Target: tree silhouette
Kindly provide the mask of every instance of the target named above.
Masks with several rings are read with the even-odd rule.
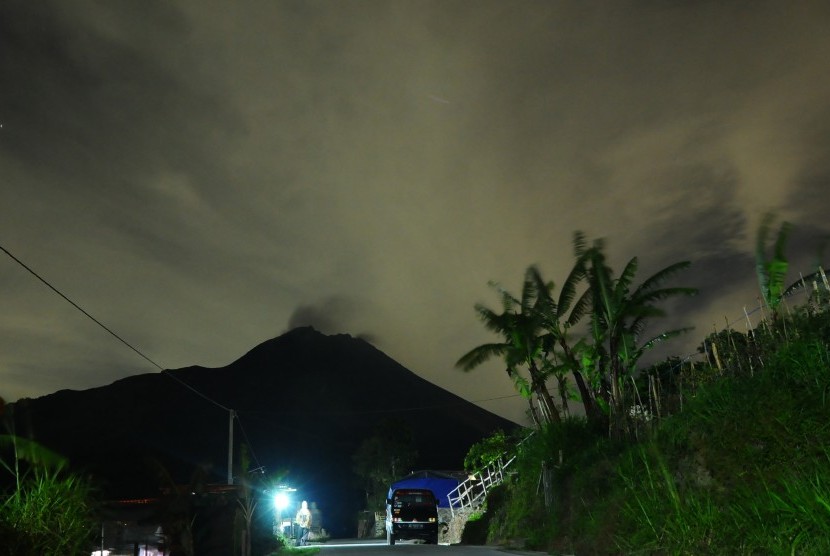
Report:
[[[367,509],[377,510],[384,507],[389,486],[396,480],[409,472],[417,457],[412,431],[406,423],[396,420],[384,420],[378,424],[372,435],[364,440],[352,457],[353,469],[356,475],[361,478],[366,496]]]
[[[784,251],[788,237],[792,227],[789,222],[783,221],[776,236],[771,257],[767,258],[768,238],[775,216],[771,213],[767,213],[763,218],[758,230],[756,240],[756,272],[762,297],[765,303],[771,312],[771,319],[776,322],[778,315],[778,310],[783,297],[788,264]]]
[[[691,265],[686,261],[673,264],[655,273],[635,288],[633,284],[639,263],[637,257],[630,259],[616,279],[612,270],[607,264],[602,241],[585,251],[588,279],[592,302],[591,325],[592,343],[588,359],[600,375],[605,387],[603,392],[610,414],[610,434],[615,437],[621,436],[624,425],[624,380],[634,372],[637,362],[643,354],[657,344],[690,330],[686,328],[665,331],[642,343],[639,338],[650,318],[665,316],[665,312],[654,303],[679,295],[696,295],[697,289],[685,287],[659,287],[666,281]]]
[[[519,393],[529,401],[531,414],[538,425],[562,420],[546,385],[548,367],[545,361],[546,349],[550,343],[545,338],[544,318],[536,306],[540,293],[535,269],[531,267],[525,274],[521,297],[517,298],[496,284],[490,283],[501,294],[502,312],[498,313],[481,304],[476,304],[475,309],[486,328],[502,336],[503,342],[485,344],[475,347],[460,358],[455,366],[468,372],[493,358],[502,358],[507,366],[505,370]],[[541,416],[537,416],[533,403],[534,394],[538,400]],[[521,375],[521,368],[527,368],[529,380]]]

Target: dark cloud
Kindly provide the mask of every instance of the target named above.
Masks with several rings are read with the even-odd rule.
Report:
[[[812,232],[820,236],[830,234],[830,225],[827,218],[826,193],[830,187],[830,160],[827,155],[830,150],[830,107],[826,106],[815,117],[800,130],[797,148],[803,155],[803,164],[799,167],[784,206],[785,213],[781,216],[791,219],[795,223],[807,223],[818,228]]]
[[[782,8],[780,2],[614,2],[599,6],[585,3],[501,1],[235,2],[219,10],[196,1],[100,3],[86,0],[34,3],[14,0],[0,4],[0,202],[11,208],[0,222],[0,241],[59,287],[166,367],[226,364],[284,326],[310,325],[329,333],[381,332],[384,351],[422,376],[471,399],[491,399],[513,391],[498,363],[463,375],[452,365],[467,349],[493,339],[474,317],[473,304],[491,301],[490,279],[518,289],[524,268],[537,262],[547,278],[561,284],[572,264],[572,231],[606,239],[614,268],[638,255],[641,278],[680,259],[694,263],[675,283],[700,287],[700,296],[667,305],[666,326],[694,324],[700,333],[755,302],[754,235],[763,213],[773,210],[797,225],[791,244],[793,275],[810,264],[815,237],[827,235],[827,131],[830,127],[829,8],[826,2],[801,2]],[[67,387],[90,387],[117,375],[152,371],[8,260],[0,268],[0,364],[9,398]]]
[[[4,4],[0,36],[0,79],[5,85],[0,92],[0,108],[5,130],[0,136],[0,151],[38,176],[30,183],[35,190],[83,210],[99,210],[105,219],[115,213],[119,203],[132,208],[126,214],[151,226],[161,203],[135,186],[171,173],[185,175],[209,199],[212,183],[227,184],[230,180],[217,158],[230,136],[239,132],[238,120],[221,97],[223,92],[198,81],[192,72],[184,76],[146,50],[146,43],[129,44],[122,35],[107,35],[97,28],[82,8],[77,13],[61,4],[14,2]],[[140,36],[170,48],[170,58],[175,58],[175,45],[187,35],[182,15],[164,7],[164,3],[148,3],[145,10],[121,15]],[[115,227],[124,217],[124,213],[104,224]]]
[[[313,304],[306,304],[298,306],[290,316],[288,320],[287,331],[299,327],[311,326],[317,330],[326,334],[332,334],[347,333],[371,343],[377,343],[376,336],[367,332],[352,331],[352,327],[356,318],[365,307],[365,303],[361,304],[356,300],[343,296],[332,296]]]

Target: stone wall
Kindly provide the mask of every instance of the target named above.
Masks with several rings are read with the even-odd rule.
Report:
[[[475,510],[467,509],[456,510],[453,515],[449,509],[439,509],[439,521],[447,524],[447,526],[441,528],[443,532],[439,542],[451,544],[456,544],[460,543],[464,528],[470,516]],[[446,513],[442,519],[441,512],[442,510]]]

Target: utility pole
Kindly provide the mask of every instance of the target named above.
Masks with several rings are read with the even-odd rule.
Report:
[[[229,409],[228,449],[228,457],[227,480],[227,485],[233,485],[233,430],[235,411],[231,409]]]

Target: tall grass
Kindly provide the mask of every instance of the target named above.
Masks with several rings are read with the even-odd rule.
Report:
[[[745,543],[741,550],[757,552],[763,550],[776,554],[830,554],[830,472],[819,468],[809,476],[795,469],[759,490],[743,490],[739,499],[742,503],[731,508],[730,517],[737,529],[749,534],[744,534]]]
[[[0,483],[10,485],[0,493],[0,556],[86,556],[90,553],[95,532],[92,526],[93,521],[92,492],[90,484],[84,479],[66,470],[66,460],[33,441],[7,434],[0,436],[0,470],[7,480]]]
[[[830,413],[827,400],[830,389],[830,353],[824,343],[812,338],[782,346],[769,361],[764,373],[752,378],[731,378],[706,386],[684,412],[667,421],[652,442],[630,448],[619,464],[621,487],[626,495],[616,544],[626,553],[691,554],[830,554]]]
[[[89,555],[94,531],[91,526],[90,489],[84,481],[73,475],[61,476],[39,472],[22,480],[20,486],[0,502],[0,538],[4,539],[0,547],[0,553],[10,556],[58,556]]]
[[[773,329],[755,337],[747,352],[756,364],[750,373],[744,360],[721,352],[724,370],[709,374],[684,394],[683,409],[660,419],[653,431],[622,444],[599,438],[575,420],[525,442],[518,476],[505,488],[502,507],[495,509],[490,529],[509,537],[526,539],[528,548],[543,548],[554,554],[759,555],[830,555],[830,324],[828,312],[804,312],[789,320],[786,336]],[[554,504],[544,508],[539,487],[543,461],[554,469]]]
[[[631,452],[623,466],[622,479],[627,488],[628,499],[621,517],[622,526],[618,533],[617,545],[626,554],[772,554],[830,554],[830,472],[820,468],[807,477],[801,470],[794,470],[757,489],[746,483],[727,492],[703,488],[679,487],[663,458],[652,450],[642,449]]]

